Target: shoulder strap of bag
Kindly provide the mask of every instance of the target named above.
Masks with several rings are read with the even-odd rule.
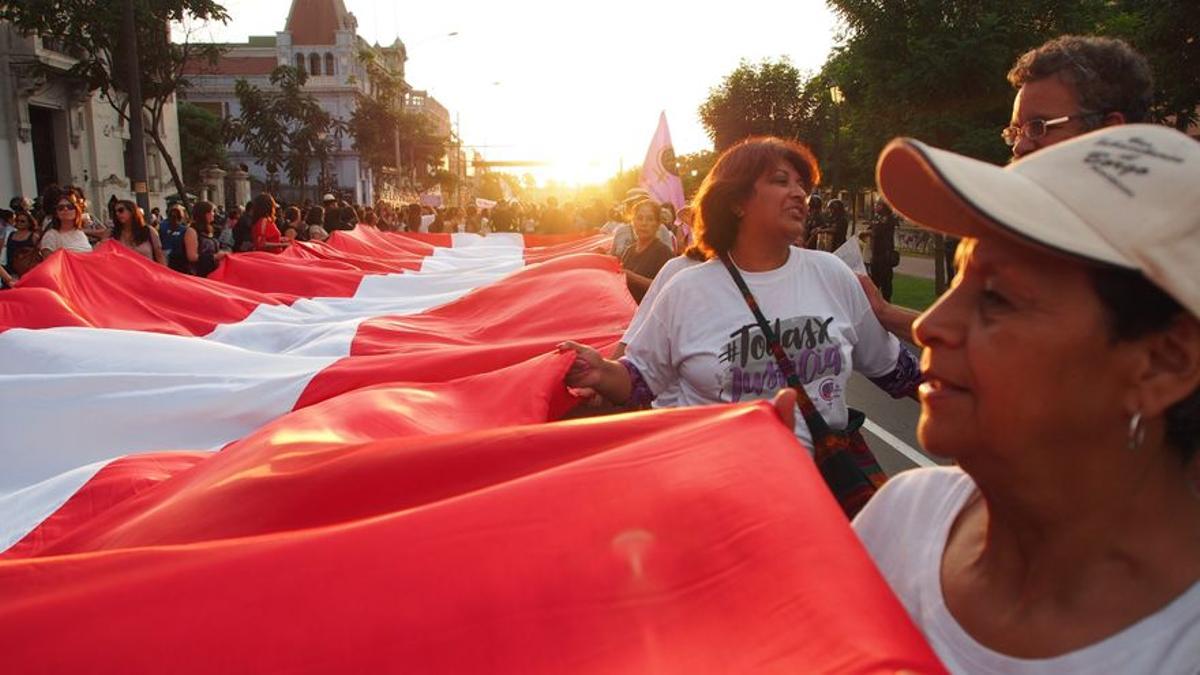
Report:
[[[794,363],[788,357],[759,307],[757,302],[737,268],[727,254],[719,257],[742,294],[758,325],[778,366],[787,379],[788,385],[797,392],[797,404],[806,423],[815,441],[829,434],[830,428],[807,394],[796,372]]]

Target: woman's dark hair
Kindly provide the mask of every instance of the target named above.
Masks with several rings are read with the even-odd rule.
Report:
[[[63,201],[69,201],[75,208],[75,225],[76,229],[82,229],[83,223],[84,209],[82,205],[72,192],[65,190],[58,192],[58,196],[49,203],[47,207],[52,215],[50,222],[47,228],[56,230],[60,229],[61,225],[58,215],[57,205]]]
[[[255,223],[264,218],[269,218],[273,216],[275,207],[275,202],[273,198],[269,193],[264,192],[256,195],[250,203],[251,221]]]
[[[301,211],[299,207],[295,206],[288,206],[284,212],[284,222],[290,224],[300,219],[301,215]]]
[[[115,211],[120,207],[129,212],[130,218],[131,238],[135,245],[141,245],[151,238],[150,229],[146,224],[141,211],[132,200],[119,200],[113,204],[114,220],[113,238],[119,240],[123,235],[124,226]]]
[[[711,257],[727,253],[733,246],[738,234],[741,218],[734,210],[752,194],[757,180],[780,161],[786,161],[799,173],[806,192],[811,190],[820,182],[820,172],[815,158],[809,149],[799,143],[774,137],[753,137],[740,142],[725,151],[705,178],[694,200],[696,214],[694,226],[698,245]]]
[[[202,200],[193,205],[191,216],[191,226],[197,230],[197,234],[205,236],[212,236],[214,233],[214,225],[208,222],[207,215],[215,212],[215,205],[211,202]]]
[[[1186,311],[1177,301],[1137,271],[1111,267],[1097,267],[1089,270],[1092,284],[1106,313],[1110,335],[1115,342],[1134,340],[1166,329]],[[1179,451],[1185,462],[1190,461],[1200,446],[1200,387],[1189,395],[1169,408],[1166,413],[1166,440],[1169,445]]]
[[[324,223],[325,211],[323,207],[319,206],[313,206],[308,209],[305,221],[307,225],[323,225]]]

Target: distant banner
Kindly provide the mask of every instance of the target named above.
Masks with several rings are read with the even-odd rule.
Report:
[[[492,209],[497,205],[497,201],[480,198],[475,198],[475,204],[477,208],[484,209]]]

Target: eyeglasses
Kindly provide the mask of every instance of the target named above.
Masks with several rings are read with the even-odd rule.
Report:
[[[72,204],[68,203],[61,203],[56,206],[56,210],[61,211],[75,211],[76,207]]]
[[[118,207],[114,209],[114,212],[118,214],[127,212],[127,209],[123,207]]]
[[[1073,120],[1085,118],[1099,114],[1094,112],[1083,112],[1078,114],[1063,116],[1051,119],[1035,119],[1029,120],[1020,125],[1011,125],[1002,129],[1001,136],[1007,146],[1014,146],[1023,137],[1033,141],[1045,136],[1049,130],[1067,123]]]

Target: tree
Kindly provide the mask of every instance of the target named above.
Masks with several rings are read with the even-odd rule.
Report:
[[[435,136],[432,123],[422,114],[404,110],[404,95],[406,86],[401,76],[391,72],[380,63],[372,50],[361,50],[359,58],[367,72],[369,94],[356,93],[356,108],[346,126],[354,142],[354,147],[374,170],[377,182],[382,179],[385,167],[393,167],[396,172],[398,188],[401,168],[396,166],[397,160],[396,146],[398,141],[402,162],[405,158],[413,170],[416,187],[422,189],[441,181],[432,174],[439,168],[446,151],[448,139]]]
[[[1168,123],[1183,131],[1200,122],[1200,15],[1197,11],[1194,0],[1122,0],[1116,4],[1120,11],[1106,21],[1101,31],[1127,40],[1148,58],[1154,73],[1155,85],[1155,102],[1152,113],[1158,121]]]
[[[0,4],[0,20],[7,21],[23,34],[37,34],[52,37],[67,47],[76,62],[62,75],[52,67],[36,62],[24,65],[42,77],[63,76],[79,83],[88,92],[96,91],[127,123],[132,112],[128,110],[126,68],[121,27],[121,11],[115,11],[113,0],[29,0],[25,2]],[[164,136],[165,108],[188,83],[183,73],[189,63],[206,61],[214,63],[222,51],[218,45],[192,42],[185,38],[183,42],[172,42],[169,27],[172,23],[215,20],[223,23],[230,19],[224,7],[214,0],[132,0],[134,6],[140,79],[143,98],[143,115],[147,116],[146,133],[164,160],[179,195],[186,194],[184,183]]]
[[[322,182],[329,182],[326,173],[327,161],[336,139],[345,125],[322,109],[314,95],[302,91],[308,77],[304,71],[288,66],[278,66],[269,74],[274,90],[264,91],[242,79],[235,84],[235,92],[242,110],[238,117],[227,120],[226,135],[229,140],[241,142],[245,148],[265,169],[268,175],[268,191],[277,189],[279,171],[283,170],[292,184],[300,189],[300,198],[304,199],[312,162],[319,162]]]
[[[185,181],[199,181],[200,171],[212,166],[223,166],[228,162],[221,119],[202,107],[180,101],[177,110],[178,114],[182,176]]]
[[[765,60],[757,64],[751,64],[744,61],[717,86],[711,90],[707,99],[699,108],[700,118],[717,151],[721,152],[741,139],[757,135],[769,135],[796,139],[804,117],[803,79],[800,72],[785,58],[777,61]]]

